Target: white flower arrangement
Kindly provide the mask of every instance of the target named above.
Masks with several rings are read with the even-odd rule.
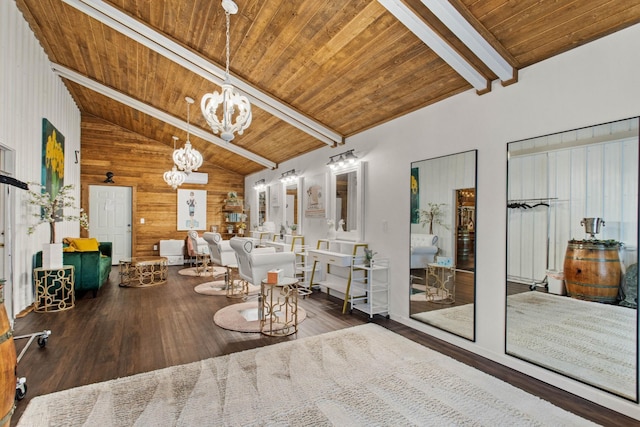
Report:
[[[55,223],[61,221],[79,221],[82,228],[88,231],[89,227],[88,218],[83,208],[79,208],[79,215],[65,215],[64,208],[70,208],[77,209],[75,205],[75,198],[71,193],[74,187],[73,185],[64,185],[53,198],[48,192],[42,190],[38,192],[29,189],[28,194],[30,198],[29,204],[40,208],[33,216],[38,218],[38,222],[27,229],[29,235],[34,233],[37,226],[43,223],[49,223],[50,229],[50,243],[55,243]],[[34,183],[29,183],[29,185],[44,187],[42,185]]]

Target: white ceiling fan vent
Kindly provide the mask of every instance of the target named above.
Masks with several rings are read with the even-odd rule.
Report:
[[[208,182],[208,173],[191,172],[191,173],[186,175],[185,184],[207,184]]]

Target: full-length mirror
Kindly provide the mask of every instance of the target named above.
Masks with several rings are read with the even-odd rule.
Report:
[[[510,143],[508,147],[507,256],[506,353],[631,400],[637,401],[638,319],[637,315],[638,261],[638,118],[624,120]]]
[[[283,223],[288,227],[292,234],[302,234],[301,225],[302,224],[301,217],[301,199],[300,192],[303,185],[302,179],[301,177],[292,182],[283,183],[283,188],[285,197],[284,206],[284,219]]]
[[[410,316],[415,319],[471,340],[475,340],[475,265],[476,177],[477,150],[411,163],[411,181]]]
[[[353,165],[333,170],[331,178],[332,196],[332,204],[334,211],[334,218],[337,232],[336,237],[340,239],[359,241],[364,240],[364,217],[363,212],[364,190],[363,192],[365,162],[358,162]]]

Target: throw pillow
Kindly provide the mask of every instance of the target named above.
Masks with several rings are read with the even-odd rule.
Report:
[[[77,251],[99,251],[99,244],[96,238],[77,238],[71,240],[70,246],[74,247]]]

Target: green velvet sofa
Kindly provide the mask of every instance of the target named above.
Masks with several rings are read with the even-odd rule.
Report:
[[[76,292],[92,291],[95,298],[98,291],[106,281],[110,273],[112,264],[112,242],[99,242],[99,251],[85,251],[63,252],[63,265],[73,265],[75,268],[75,283],[74,288]],[[34,255],[34,268],[42,267],[42,252],[40,251]]]

